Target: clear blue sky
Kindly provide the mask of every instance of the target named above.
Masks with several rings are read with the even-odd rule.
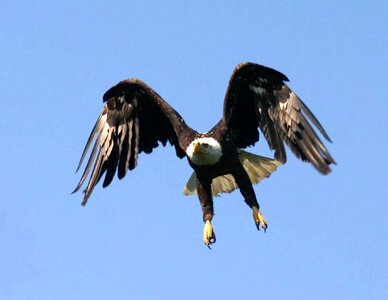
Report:
[[[1,149],[0,270],[0,299],[7,299],[384,299],[388,299],[387,95],[387,7],[387,1],[32,1],[4,0],[0,22]],[[74,172],[88,135],[102,108],[102,93],[120,80],[131,77],[142,78],[176,108],[193,128],[206,132],[221,117],[224,93],[233,68],[242,61],[252,61],[278,69],[290,78],[290,85],[309,106],[323,124],[334,142],[328,147],[338,163],[331,175],[324,177],[289,154],[289,162],[255,189],[269,225],[267,233],[257,232],[249,209],[238,191],[215,200],[216,215],[213,223],[218,240],[210,252],[202,242],[202,217],[197,197],[184,197],[182,189],[191,172],[186,161],[177,159],[172,148],[159,148],[151,155],[141,155],[138,168],[120,181],[116,179],[108,189],[96,188],[87,206],[81,207],[82,194],[69,195],[81,175]],[[263,140],[251,151],[271,155]]]

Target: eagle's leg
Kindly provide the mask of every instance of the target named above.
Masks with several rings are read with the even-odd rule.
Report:
[[[266,219],[264,217],[258,208],[254,206],[255,207],[252,207],[253,216],[257,229],[260,230],[260,226],[264,229],[264,233],[265,232],[268,226]]]
[[[211,181],[202,181],[198,180],[197,185],[197,190],[203,214],[203,220],[205,224],[204,226],[203,239],[204,243],[210,248],[210,244],[211,245],[216,242],[216,238],[211,222],[214,212],[213,201],[211,191]]]
[[[248,175],[243,167],[239,165],[232,174],[234,177],[242,195],[244,199],[247,204],[252,210],[254,221],[258,230],[260,230],[260,226],[265,232],[268,226],[267,222],[262,214],[259,209],[259,204],[256,197],[253,187]]]

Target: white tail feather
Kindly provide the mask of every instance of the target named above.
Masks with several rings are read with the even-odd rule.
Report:
[[[248,175],[252,184],[259,183],[262,179],[267,178],[278,168],[282,163],[276,160],[257,155],[241,150],[240,151],[240,161]],[[212,195],[216,196],[221,193],[229,193],[233,191],[238,188],[233,176],[231,174],[227,174],[213,179],[211,186],[212,190]],[[197,195],[196,185],[197,187],[197,179],[196,174],[194,171],[183,190],[184,195]]]

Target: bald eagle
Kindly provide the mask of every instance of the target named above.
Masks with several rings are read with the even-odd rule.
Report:
[[[288,78],[274,69],[252,63],[241,63],[236,67],[231,76],[224,100],[223,115],[220,121],[207,133],[199,133],[188,126],[180,115],[148,85],[139,79],[130,79],[122,81],[108,90],[103,97],[105,105],[88,139],[77,169],[78,171],[90,147],[92,147],[90,157],[80,180],[73,193],[78,191],[90,173],[89,181],[85,189],[82,205],[86,204],[96,185],[104,175],[103,188],[110,184],[115,174],[121,179],[137,166],[139,152],[150,153],[161,143],[164,147],[168,141],[175,149],[176,155],[180,158],[186,158],[194,172],[184,188],[184,195],[197,194],[202,208],[204,225],[203,240],[208,247],[217,240],[211,222],[214,214],[213,199],[214,195],[239,189],[247,205],[252,209],[255,225],[266,230],[267,222],[260,211],[258,202],[252,185],[267,177],[286,161],[285,143],[298,158],[312,164],[321,174],[328,174],[331,170],[329,165],[336,163],[314,130],[314,125],[327,141],[332,142],[325,130],[310,110],[302,101],[287,85]],[[255,145],[259,138],[259,128],[262,132],[270,148],[274,152],[274,159],[267,158],[250,153],[242,149]]]

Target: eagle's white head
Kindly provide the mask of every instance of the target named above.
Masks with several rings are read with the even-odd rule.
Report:
[[[220,143],[212,137],[202,137],[196,139],[192,141],[188,147],[187,146],[186,152],[191,162],[195,164],[200,166],[213,165],[217,163],[220,159],[222,155],[222,149]]]

